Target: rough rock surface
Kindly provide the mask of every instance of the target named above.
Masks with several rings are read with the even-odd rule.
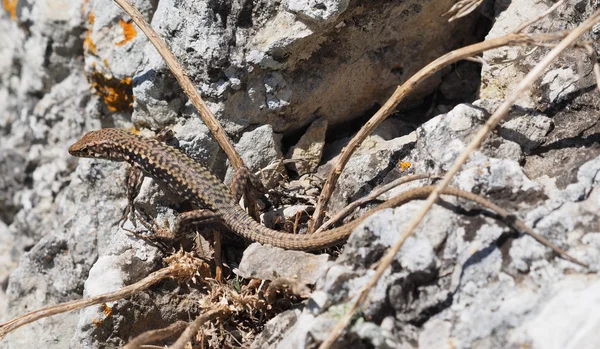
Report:
[[[328,254],[314,255],[299,251],[288,251],[268,245],[264,246],[257,243],[253,243],[245,250],[239,266],[237,274],[245,278],[250,279],[275,280],[279,278],[297,279],[301,284],[314,284],[322,275],[327,268],[327,262],[329,258]]]
[[[589,271],[561,259],[529,237],[515,233],[506,224],[468,202],[448,198],[430,212],[413,237],[409,238],[371,297],[371,301],[337,344],[337,348],[594,348],[599,341],[600,193],[600,147],[598,143],[600,103],[589,59],[582,50],[570,51],[555,63],[511,111],[510,118],[496,129],[455,178],[453,186],[482,194],[506,208],[551,241],[591,266]],[[167,124],[174,130],[178,146],[222,177],[227,171],[225,158],[153,47],[124,13],[109,0],[39,1],[3,1],[0,16],[0,200],[0,322],[44,306],[110,291],[141,279],[160,265],[160,251],[123,230],[117,223],[126,204],[123,164],[71,158],[65,149],[86,130],[107,127],[133,128],[146,135]],[[249,164],[258,169],[288,153],[286,137],[317,119],[327,122],[319,174],[324,175],[358,126],[353,121],[385,101],[397,84],[446,51],[478,39],[472,32],[484,30],[478,13],[449,24],[439,17],[454,1],[233,1],[132,0],[167,42]],[[344,170],[330,206],[332,212],[403,173],[396,163],[408,160],[413,172],[439,174],[448,169],[475,131],[547,50],[516,47],[486,52],[483,59],[492,64],[482,66],[480,88],[477,66],[461,63],[434,76],[402,107],[405,113],[389,119],[365,141]],[[347,308],[347,303],[374,272],[370,269],[420,207],[418,202],[377,213],[358,227],[335,263],[314,257],[324,270],[309,300],[271,320],[251,346],[255,348],[306,348],[324,339]],[[116,348],[143,331],[184,319],[198,306],[177,307],[175,285],[166,284],[110,304],[111,316],[100,306],[44,319],[19,329],[0,342],[0,348]],[[502,35],[551,6],[546,2],[520,0],[508,2],[486,2],[493,25],[487,37]],[[186,206],[163,186],[146,178],[136,204],[151,215],[171,221]],[[587,1],[577,1],[527,30],[552,31],[573,28],[594,10]],[[586,37],[596,43],[598,30]],[[416,184],[396,188],[389,196]],[[439,94],[425,97],[439,86]]]

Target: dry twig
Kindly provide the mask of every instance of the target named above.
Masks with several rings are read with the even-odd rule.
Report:
[[[98,304],[109,302],[128,297],[150,287],[163,279],[170,277],[185,281],[190,280],[194,278],[202,261],[192,256],[191,254],[180,251],[165,259],[169,266],[152,273],[143,279],[133,284],[124,287],[116,291],[84,299],[75,300],[33,311],[2,324],[0,324],[0,340],[2,340],[7,334],[24,325],[40,319],[61,313],[67,312]]]
[[[122,349],[136,349],[140,348],[148,343],[153,342],[159,341],[166,338],[170,337],[182,331],[189,325],[188,322],[182,321],[178,321],[166,327],[161,329],[151,330],[145,332],[137,336],[128,342]]]
[[[225,316],[231,313],[228,307],[224,306],[220,306],[215,309],[208,311],[205,313],[200,315],[192,322],[189,325],[173,345],[169,346],[168,349],[184,349],[186,344],[190,341],[192,337],[196,335],[203,324],[216,318]]]
[[[543,18],[549,15],[553,12],[565,2],[565,0],[560,0],[556,2],[556,3],[543,13],[536,17],[524,23],[518,27],[512,32],[515,33],[519,33],[525,29],[527,27],[537,22]]]
[[[592,28],[600,19],[600,9],[578,27],[574,29],[532,69],[505,101],[498,107],[494,113],[480,129],[461,155],[456,159],[452,167],[429,196],[416,216],[411,220],[399,239],[381,259],[374,275],[362,289],[358,297],[352,304],[349,310],[334,328],[328,337],[318,349],[328,349],[337,339],[343,330],[347,326],[358,307],[365,302],[370,291],[377,283],[385,271],[393,261],[400,248],[438,198],[440,194],[448,185],[453,177],[466,161],[472,152],[479,147],[489,132],[507,115],[510,108],[513,104],[533,83],[558,56],[569,47],[581,36]]]
[[[376,199],[377,197],[402,184],[421,179],[440,178],[442,177],[426,175],[411,175],[407,176],[401,177],[387,184],[374,189],[370,194],[355,201],[349,204],[337,213],[314,232],[317,234],[328,228],[330,226],[347,216],[351,211],[358,207]]]
[[[600,66],[598,62],[598,58],[596,52],[593,48],[589,43],[586,43],[582,45],[584,47],[593,63],[593,72],[595,77],[597,90],[600,92]]]
[[[113,1],[125,11],[148,38],[158,51],[188,97],[190,101],[198,111],[203,120],[210,130],[217,141],[228,157],[229,161],[235,170],[244,166],[243,161],[226,135],[224,130],[202,99],[202,98],[176,58],[165,43],[148,23],[137,9],[126,0],[115,0]]]
[[[22,326],[40,319],[58,314],[71,311],[97,304],[109,302],[128,297],[145,289],[168,277],[174,277],[174,271],[170,266],[159,270],[151,274],[145,278],[133,284],[124,287],[114,292],[83,299],[71,301],[33,311],[2,324],[0,324],[0,341],[9,333]]]
[[[448,20],[449,23],[455,20],[463,17],[469,14],[477,8],[484,0],[460,0],[455,4],[446,12],[440,16],[452,16]]]

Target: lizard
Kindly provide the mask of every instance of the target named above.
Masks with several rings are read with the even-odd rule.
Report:
[[[436,186],[426,186],[410,189],[386,201],[359,218],[339,227],[324,231],[319,234],[292,234],[267,228],[256,221],[238,204],[239,198],[220,180],[206,168],[179,149],[164,142],[162,137],[149,138],[132,134],[123,129],[113,128],[107,128],[89,132],[69,148],[69,154],[78,157],[95,158],[126,162],[140,169],[146,174],[163,183],[176,193],[203,210],[182,213],[178,218],[178,222],[185,218],[218,218],[232,231],[245,239],[286,249],[310,251],[318,250],[337,245],[345,241],[359,224],[372,214],[383,209],[399,206],[412,200],[426,199]],[[526,233],[567,260],[582,266],[587,266],[550,242],[545,238],[534,231],[506,210],[478,195],[449,186],[440,193],[463,198],[474,202],[500,216],[518,231]]]

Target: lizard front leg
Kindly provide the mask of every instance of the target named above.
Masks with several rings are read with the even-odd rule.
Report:
[[[138,165],[130,166],[127,171],[125,183],[127,188],[127,196],[128,202],[123,214],[119,221],[119,224],[122,228],[128,216],[134,227],[136,226],[134,199],[139,195],[144,176],[142,169]],[[174,138],[173,130],[166,128],[158,132],[153,138],[165,143]]]

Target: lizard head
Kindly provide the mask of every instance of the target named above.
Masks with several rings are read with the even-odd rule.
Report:
[[[69,147],[69,152],[72,156],[81,157],[106,159],[116,161],[122,161],[126,160],[122,153],[119,151],[119,141],[130,134],[121,129],[100,129],[102,130],[88,132],[78,141]]]

